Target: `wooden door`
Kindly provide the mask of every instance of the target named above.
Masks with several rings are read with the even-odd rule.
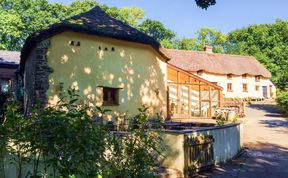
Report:
[[[262,86],[263,97],[266,98],[268,98],[268,91],[267,86]]]

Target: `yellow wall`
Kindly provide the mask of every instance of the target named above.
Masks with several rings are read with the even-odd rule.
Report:
[[[47,93],[48,95],[48,104],[55,104],[58,98],[60,81],[64,83],[64,90],[71,86],[79,90],[81,95],[90,100],[98,106],[102,104],[102,88],[98,86],[117,87],[121,88],[119,95],[119,106],[109,106],[108,108],[118,111],[121,113],[127,112],[131,114],[137,113],[137,109],[144,104],[152,107],[155,113],[161,110],[166,113],[166,62],[152,47],[145,45],[110,38],[94,36],[71,32],[64,32],[51,38],[51,44],[48,53],[48,65],[53,69],[53,73],[49,77],[50,88]],[[72,39],[75,43],[80,42],[80,46],[71,46],[69,43]],[[159,90],[159,94],[156,96],[156,90]],[[115,51],[110,51],[113,46]],[[108,50],[104,51],[106,47]]]

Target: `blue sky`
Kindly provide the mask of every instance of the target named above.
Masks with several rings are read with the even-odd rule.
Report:
[[[142,8],[145,12],[145,18],[148,18],[161,21],[166,27],[176,32],[178,37],[195,37],[195,33],[202,27],[210,27],[226,33],[232,30],[253,24],[272,23],[277,19],[288,20],[288,0],[217,0],[217,4],[207,10],[203,10],[197,7],[194,0],[97,0],[97,2],[111,6],[123,7],[128,6],[134,6]],[[50,2],[56,2],[66,4],[70,3],[74,0],[47,0]]]

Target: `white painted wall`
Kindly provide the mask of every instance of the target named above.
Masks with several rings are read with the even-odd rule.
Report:
[[[207,80],[211,82],[217,82],[217,84],[223,88],[223,93],[225,98],[248,98],[246,97],[255,98],[264,98],[263,95],[263,91],[262,87],[267,85],[267,92],[268,98],[275,98],[276,94],[276,89],[274,85],[270,80],[269,78],[265,78],[261,77],[260,81],[258,82],[255,81],[255,76],[248,75],[246,79],[241,76],[233,75],[232,74],[232,79],[227,79],[227,75],[223,75],[213,74],[205,72],[202,73],[204,74],[198,76]],[[243,83],[247,83],[248,85],[248,92],[244,92],[243,89]],[[232,91],[227,91],[227,85],[228,83],[232,83]],[[270,97],[269,86],[272,85],[272,89],[273,95],[271,96]],[[256,86],[259,86],[259,91],[256,91]],[[197,75],[196,71],[194,74]]]

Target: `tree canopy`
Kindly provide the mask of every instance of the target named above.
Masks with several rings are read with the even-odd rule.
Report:
[[[172,31],[166,28],[165,27],[161,22],[154,20],[148,19],[144,21],[139,25],[139,29],[145,33],[161,42],[161,41],[166,40],[170,41],[171,40],[174,38],[175,38],[176,34]]]
[[[285,89],[288,85],[288,21],[278,20],[276,22],[271,24],[251,25],[251,26],[233,31],[228,34],[227,51],[229,53],[244,55],[250,55],[255,57],[264,65],[265,65],[272,74],[272,79],[275,84],[281,89]]]
[[[225,51],[226,46],[227,38],[226,34],[211,28],[201,28],[196,34],[196,38],[188,38],[178,39],[174,41],[174,43],[173,47],[177,49],[186,50],[192,50],[203,51],[204,49],[205,44],[209,44],[209,45],[213,46],[213,51],[216,53],[224,53]]]
[[[134,27],[138,26],[138,21],[144,17],[144,11],[141,9],[133,6],[131,7],[125,7],[120,9],[116,7],[109,7],[105,5],[101,5],[94,0],[77,0],[66,6],[62,4],[58,3],[51,4],[46,0],[0,0],[0,49],[11,50],[20,50],[26,38],[32,33],[40,29],[46,28],[48,26],[59,21],[77,14],[87,11],[98,4],[106,13],[125,22]],[[159,40],[171,45],[168,41],[175,35],[173,32],[165,29],[160,22],[147,19],[142,25],[143,29],[147,31]],[[195,0],[198,7],[205,9],[215,4],[216,0]],[[159,32],[165,32],[161,38],[159,33],[152,29],[160,27]],[[167,36],[169,37],[167,42]]]
[[[203,9],[207,9],[207,8],[216,4],[216,0],[195,0],[196,3],[198,7],[201,7]]]
[[[116,7],[109,7],[105,5],[99,5],[96,1],[90,0],[85,0],[83,1],[77,0],[67,6],[59,3],[51,4],[46,0],[27,0],[23,1],[17,0],[2,0],[0,7],[0,49],[11,50],[20,50],[26,38],[32,33],[40,29],[46,28],[48,26],[59,21],[77,14],[87,11],[93,7],[98,5],[105,11],[110,15],[127,23],[135,27],[138,23],[138,21],[144,17],[144,12],[142,9],[134,7],[127,7],[120,9]]]

